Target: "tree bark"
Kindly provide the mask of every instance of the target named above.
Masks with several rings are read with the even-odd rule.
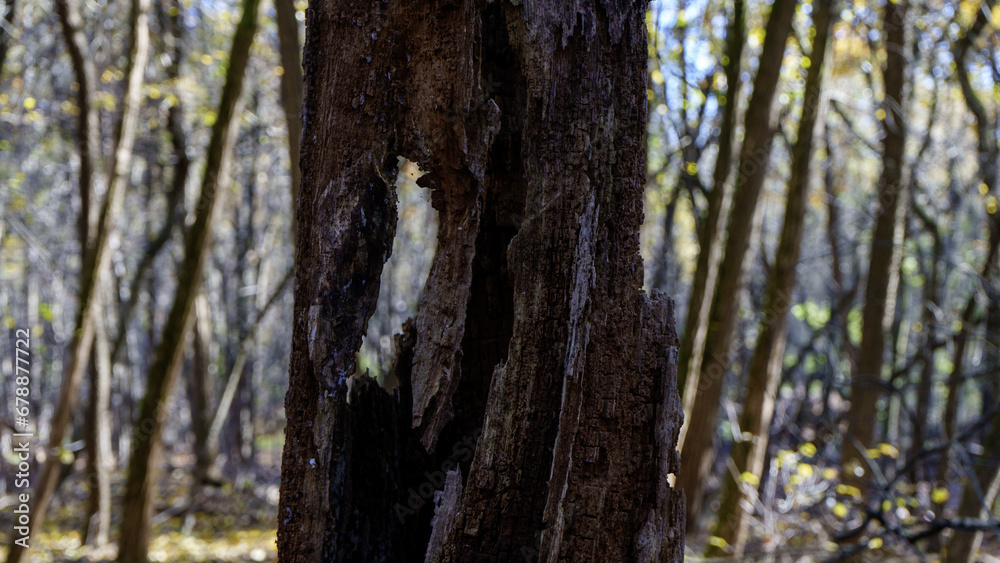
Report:
[[[792,162],[782,228],[768,286],[764,298],[756,345],[744,387],[744,407],[739,423],[740,435],[736,436],[731,456],[732,464],[731,474],[723,475],[722,499],[713,535],[725,540],[725,544],[711,543],[706,556],[720,556],[726,554],[742,557],[747,540],[750,517],[754,511],[745,509],[746,505],[753,506],[757,496],[757,485],[762,477],[776,395],[780,381],[785,351],[787,319],[795,286],[803,232],[815,136],[822,110],[822,92],[827,45],[832,23],[833,0],[819,0],[812,13],[814,36],[803,98],[803,111],[792,153]],[[749,480],[744,478],[745,474],[753,475]]]
[[[167,404],[183,354],[186,335],[192,324],[194,303],[199,290],[205,260],[210,244],[214,211],[218,192],[228,184],[231,153],[239,123],[238,112],[249,54],[257,28],[257,13],[260,0],[244,0],[242,17],[236,28],[230,53],[229,64],[219,106],[217,121],[213,126],[208,148],[204,173],[194,221],[185,237],[184,253],[177,279],[177,291],[149,369],[146,391],[135,426],[127,477],[118,560],[122,563],[145,563],[148,559],[152,499],[158,471],[158,462],[163,426],[167,412]]]
[[[89,360],[95,334],[93,318],[97,311],[97,293],[101,286],[100,279],[109,262],[108,241],[121,210],[136,132],[140,97],[149,51],[148,0],[133,0],[131,20],[132,38],[128,57],[127,82],[122,104],[122,111],[108,178],[108,188],[96,222],[96,233],[82,238],[90,241],[81,270],[81,283],[73,335],[49,436],[49,448],[58,448],[66,434]],[[100,142],[96,108],[93,103],[93,90],[97,85],[79,7],[75,0],[58,0],[57,7],[80,87],[79,101],[89,103],[81,108],[80,150],[81,154],[81,193],[89,193],[94,180],[93,168]],[[44,521],[49,502],[56,489],[61,464],[58,455],[50,455],[37,482],[32,510],[31,531],[38,530]],[[25,551],[15,543],[8,555],[8,563],[19,563]],[[83,209],[80,225],[88,224],[89,211]]]
[[[685,492],[687,503],[686,521],[690,532],[696,528],[701,511],[705,480],[714,462],[717,418],[725,376],[728,371],[742,293],[746,275],[748,250],[751,245],[759,196],[768,168],[773,132],[771,121],[773,100],[777,85],[787,38],[791,28],[797,0],[774,0],[767,24],[759,68],[745,118],[745,138],[740,151],[739,165],[724,256],[719,266],[717,287],[712,295],[704,349],[696,378],[690,378],[685,382],[684,395],[685,428],[681,432],[681,469],[676,485]]]
[[[743,0],[733,0],[733,13],[727,33],[725,74],[727,79],[726,102],[724,106],[720,128],[718,152],[713,174],[713,186],[708,198],[708,209],[703,228],[699,233],[699,251],[679,353],[677,390],[683,395],[689,375],[700,373],[704,342],[707,329],[710,301],[715,289],[723,244],[723,235],[733,189],[729,182],[736,128],[743,46],[745,41],[745,10]]]
[[[862,309],[862,339],[858,351],[858,362],[851,381],[851,399],[841,453],[844,480],[862,490],[866,488],[865,475],[870,473],[866,460],[866,451],[874,441],[877,403],[885,388],[882,375],[885,353],[885,336],[894,316],[896,291],[899,280],[899,272],[906,205],[906,186],[903,176],[906,130],[905,96],[907,63],[907,48],[905,23],[909,0],[886,3],[882,23],[885,38],[886,62],[884,70],[885,100],[882,105],[882,172],[879,182],[864,302]]]
[[[679,561],[682,556],[681,497],[666,484],[677,463],[678,398],[673,384],[676,345],[670,300],[641,293],[642,266],[638,251],[644,171],[646,36],[643,2],[611,7],[597,1],[571,9],[550,1],[528,7],[459,0],[436,6],[356,1],[311,6],[307,23],[302,191],[299,203],[296,302],[279,524],[280,561],[508,560],[532,555],[546,559]],[[392,181],[397,153],[419,164],[440,218],[438,247],[417,318],[397,340],[397,391],[391,396],[357,369],[355,357],[378,294],[379,277],[397,224]],[[433,521],[421,508],[433,494],[438,500]]]

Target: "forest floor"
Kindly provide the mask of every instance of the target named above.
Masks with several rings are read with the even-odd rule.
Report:
[[[164,517],[186,503],[189,491],[191,459],[186,455],[172,455],[167,472],[161,476],[154,513],[153,537],[150,547],[150,560],[156,562],[223,562],[240,563],[276,561],[276,522],[281,446],[276,452],[257,452],[254,474],[242,475],[220,487],[208,486],[203,488],[190,532],[184,533],[184,516]],[[110,562],[116,560],[117,546],[113,543],[98,549],[83,547],[84,513],[88,497],[81,471],[76,471],[61,485],[42,532],[31,538],[30,559],[31,563]],[[114,543],[120,529],[120,516],[117,509],[124,495],[125,473],[115,473],[112,484],[113,506],[111,536]],[[13,506],[0,510],[0,561],[6,557],[12,525]]]
[[[187,503],[193,457],[182,452],[171,456],[166,470],[161,476],[154,512],[156,516],[149,560],[157,562],[276,562],[276,521],[281,448],[280,440],[258,440],[253,472],[241,474],[219,487],[204,487],[189,534],[184,531],[185,520],[176,508]],[[836,547],[830,541],[830,535],[844,526],[837,514],[843,507],[834,493],[838,488],[827,469],[807,463],[815,452],[797,453],[782,451],[773,476],[776,485],[762,498],[764,518],[752,520],[750,545],[742,561],[821,562],[836,557]],[[88,499],[81,468],[77,469],[61,486],[43,531],[31,539],[31,563],[113,562],[118,548],[113,544],[99,550],[82,546],[85,507]],[[866,554],[870,561],[921,561],[914,548],[887,537]],[[908,501],[895,509],[924,518],[920,504],[925,504],[933,492],[928,486],[918,490],[900,491],[900,500]],[[115,473],[113,480],[112,540],[117,538],[120,522],[118,511],[124,492],[124,473]],[[13,506],[0,506],[0,562],[5,558],[12,526]],[[989,533],[981,551],[979,563],[1000,563],[1000,538]],[[706,529],[689,539],[687,561],[710,561],[696,555],[710,539]],[[924,561],[939,562],[937,554],[927,552]],[[734,561],[730,558],[712,561]]]

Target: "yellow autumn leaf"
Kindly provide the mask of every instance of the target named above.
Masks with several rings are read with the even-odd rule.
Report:
[[[729,545],[727,541],[723,538],[718,536],[712,536],[708,539],[708,543],[714,547],[723,548],[727,547]]]
[[[894,459],[898,457],[899,452],[897,448],[890,444],[886,443],[881,443],[878,448],[880,452],[884,455]],[[920,328],[922,329],[922,325]]]
[[[934,503],[939,504],[945,503],[949,498],[949,493],[947,489],[939,487],[934,489],[931,494],[931,499]]]

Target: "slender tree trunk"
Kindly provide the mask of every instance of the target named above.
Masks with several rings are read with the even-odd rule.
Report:
[[[129,300],[120,308],[118,332],[111,349],[112,361],[116,362],[126,346],[127,329],[142,292],[142,284],[160,252],[166,247],[178,225],[183,226],[185,191],[190,173],[191,161],[187,154],[187,138],[184,128],[184,108],[183,97],[177,91],[176,100],[167,113],[167,125],[173,150],[172,155],[174,165],[170,191],[166,193],[167,207],[164,223],[147,244],[129,286]],[[182,16],[184,8],[179,0],[174,0],[169,7],[176,10],[169,10],[161,4],[156,5],[160,12],[161,25],[169,30],[164,39],[171,52],[171,63],[166,71],[169,78],[176,84],[180,76],[180,64],[184,57]]]
[[[219,106],[217,121],[213,126],[206,157],[206,164],[194,220],[185,237],[184,255],[177,278],[177,291],[149,369],[146,391],[135,427],[126,485],[118,560],[122,563],[143,563],[147,562],[153,494],[158,473],[158,459],[168,400],[181,362],[186,335],[192,324],[194,303],[199,291],[205,260],[209,250],[214,212],[218,192],[228,184],[231,154],[239,123],[239,108],[249,54],[257,28],[257,13],[260,0],[244,0],[242,17],[236,28],[230,53],[229,64]]]
[[[681,186],[677,184],[671,194],[665,208],[661,225],[661,237],[653,266],[650,288],[666,292],[673,286],[677,278],[676,274],[671,276],[668,282],[669,267],[674,261],[674,252],[673,229],[677,206],[680,198]]]
[[[148,0],[133,0],[131,21],[132,37],[126,74],[127,83],[122,104],[122,113],[111,163],[107,191],[96,222],[96,232],[92,237],[82,266],[79,299],[72,340],[49,436],[49,447],[59,447],[67,431],[89,360],[95,333],[93,318],[97,312],[96,297],[101,286],[100,275],[109,261],[108,241],[122,206],[137,125],[140,94],[148,57]],[[57,7],[80,87],[80,101],[90,103],[81,107],[80,149],[81,153],[81,193],[89,193],[94,180],[93,174],[95,158],[100,144],[96,109],[93,103],[93,90],[97,85],[79,7],[75,0],[58,0]],[[44,521],[48,505],[57,486],[60,464],[59,455],[50,455],[41,473],[33,498],[31,531],[38,530]],[[18,563],[24,554],[24,549],[12,544],[7,563]]]
[[[302,127],[300,115],[303,96],[303,79],[300,52],[299,27],[293,0],[274,0],[278,33],[279,48],[283,72],[281,76],[281,101],[287,123],[292,207],[291,220],[291,229],[293,240],[297,231],[297,205],[301,181],[300,154]]]
[[[219,452],[219,444],[222,428],[233,402],[245,367],[250,345],[263,318],[286,289],[293,277],[291,269],[280,282],[270,297],[260,309],[236,348],[237,352],[234,363],[225,379],[225,386],[218,402],[213,401],[212,381],[207,370],[203,371],[201,367],[195,367],[195,376],[190,383],[193,387],[203,387],[203,389],[192,391],[192,395],[200,395],[195,402],[203,409],[195,436],[195,451],[197,456],[187,505],[184,512],[185,520],[184,531],[189,534],[194,524],[194,515],[198,495],[205,483],[218,483],[219,477],[212,471]],[[208,326],[201,327],[203,318],[207,318],[208,302],[200,295],[196,304],[195,337],[195,346],[196,364],[200,355],[204,355],[204,360],[208,360],[207,342],[199,343]],[[214,414],[209,416],[209,405],[215,405]],[[198,347],[203,347],[205,352],[199,352]]]
[[[107,543],[110,530],[111,504],[111,437],[110,398],[113,366],[111,360],[105,315],[97,313],[94,317],[95,336],[90,379],[90,394],[87,416],[88,421],[86,436],[87,462],[86,481],[90,491],[85,521],[86,525],[83,535],[83,543],[99,547]],[[105,290],[94,303],[100,312],[102,305],[109,300],[111,294]]]
[[[674,448],[679,419],[673,369],[675,339],[669,299],[644,296],[638,245],[644,171],[646,36],[643,3],[611,7],[597,1],[569,9],[553,1],[521,6],[460,0],[440,6],[357,1],[313,5],[307,25],[302,194],[300,198],[295,319],[278,533],[280,561],[512,560],[527,557],[604,561],[679,561],[682,556],[681,499],[666,483],[678,460]],[[397,392],[390,396],[356,368],[356,354],[378,294],[379,276],[390,249],[396,222],[392,177],[398,152],[419,164],[441,219],[437,251],[418,318],[397,340]],[[418,512],[442,486],[433,520]]]
[[[921,352],[921,369],[918,377],[915,409],[918,414],[929,413],[932,406],[933,377],[935,369],[934,356],[940,346],[937,323],[937,313],[941,300],[939,287],[940,269],[939,265],[944,258],[943,233],[935,218],[918,204],[915,200],[911,199],[912,208],[923,223],[932,238],[932,249],[924,291],[923,307],[921,314],[922,333],[925,339]],[[914,418],[913,437],[911,456],[922,450],[928,435],[928,417],[919,415]],[[912,476],[915,482],[927,477],[926,471],[916,468]]]
[[[192,367],[186,379],[191,415],[191,426],[193,437],[193,451],[195,455],[195,462],[186,505],[182,515],[184,522],[184,534],[190,533],[194,524],[194,515],[199,495],[217,456],[218,451],[210,452],[207,446],[211,418],[210,414],[214,400],[214,380],[211,368],[212,359],[211,350],[212,338],[209,303],[202,292],[196,299],[193,313],[195,317],[192,323],[193,334],[192,343]]]
[[[718,152],[713,174],[713,185],[708,200],[708,209],[703,228],[699,233],[699,253],[691,290],[679,354],[678,377],[678,388],[683,397],[689,376],[695,377],[700,372],[711,299],[714,293],[724,239],[724,232],[732,191],[728,181],[730,174],[736,128],[743,46],[745,41],[744,0],[734,0],[732,17],[727,33],[725,74],[727,79],[726,102],[723,108],[720,128]]]
[[[773,100],[777,85],[787,38],[791,28],[797,0],[776,0],[772,5],[758,71],[745,119],[745,139],[740,151],[739,166],[724,256],[719,267],[717,287],[713,293],[704,349],[697,377],[686,380],[684,394],[685,427],[680,437],[682,461],[677,485],[686,495],[688,529],[692,531],[696,528],[701,511],[704,485],[714,461],[717,418],[725,376],[729,368],[747,262],[759,197],[768,168],[773,132],[771,121]]]
[[[193,325],[193,367],[189,381],[189,393],[192,412],[192,428],[194,436],[194,450],[196,454],[196,466],[195,475],[205,475],[208,469],[214,462],[214,456],[207,455],[206,446],[212,418],[212,407],[217,403],[214,399],[215,392],[214,380],[211,368],[212,360],[211,350],[212,346],[212,330],[210,318],[211,312],[208,300],[202,292],[196,299],[194,311],[195,317]]]
[[[858,362],[851,381],[851,400],[847,418],[847,430],[842,444],[841,457],[844,480],[864,490],[870,472],[866,459],[866,451],[873,443],[878,401],[885,389],[882,374],[885,355],[885,335],[894,316],[896,291],[906,208],[906,187],[903,179],[907,114],[904,107],[907,63],[907,48],[905,23],[909,0],[885,3],[882,25],[887,59],[883,73],[885,82],[885,100],[882,106],[882,171],[879,184],[862,315],[862,338],[858,353]]]
[[[782,229],[771,275],[764,299],[757,340],[744,387],[744,406],[739,425],[742,436],[736,436],[733,448],[731,475],[724,475],[721,506],[713,535],[722,538],[731,549],[725,549],[717,542],[710,545],[707,555],[716,556],[728,553],[741,558],[746,544],[751,513],[743,507],[747,504],[753,506],[757,497],[757,486],[762,476],[775,400],[783,366],[788,312],[792,304],[792,293],[795,286],[803,232],[815,136],[822,110],[822,91],[827,47],[834,10],[833,0],[819,0],[812,13],[814,36],[810,58],[813,62],[807,73],[803,103],[803,111],[792,153],[792,163]]]

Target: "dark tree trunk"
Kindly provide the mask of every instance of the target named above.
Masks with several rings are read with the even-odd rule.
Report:
[[[646,63],[645,4],[611,5],[594,1],[572,10],[554,2],[520,6],[460,0],[434,6],[357,1],[313,3],[308,13],[301,196],[299,206],[295,320],[278,534],[280,561],[395,561],[564,560],[679,561],[683,553],[683,500],[666,482],[677,467],[676,438],[681,420],[674,381],[677,343],[669,298],[643,295],[638,235],[642,217]],[[419,164],[440,220],[437,251],[417,317],[397,339],[396,390],[392,396],[356,368],[356,355],[378,296],[379,277],[397,226],[392,178],[398,153]]]

